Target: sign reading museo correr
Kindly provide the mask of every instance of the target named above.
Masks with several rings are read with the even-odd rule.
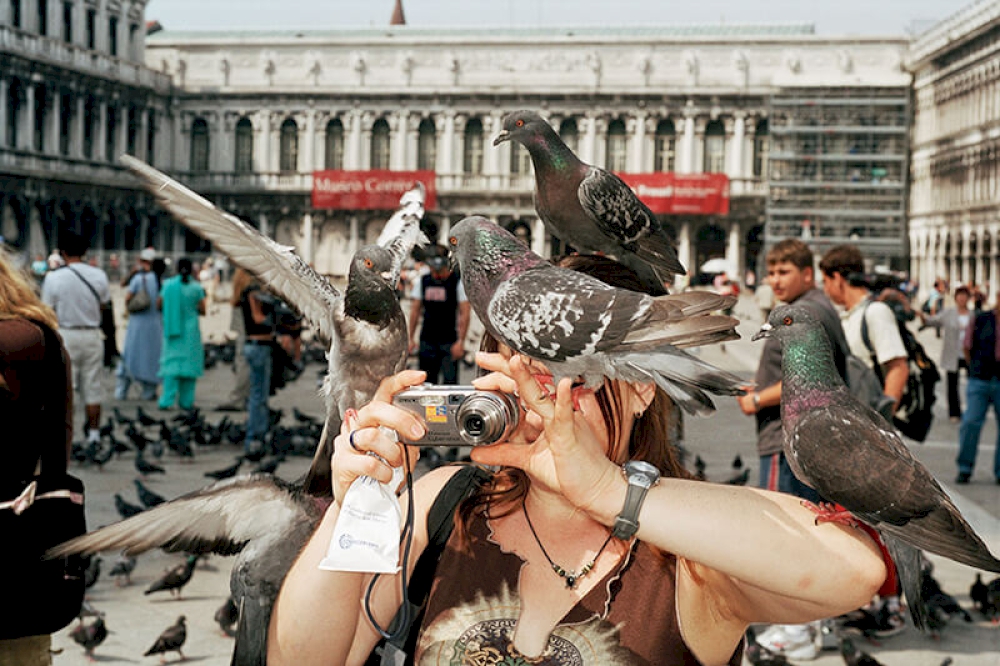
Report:
[[[435,173],[429,170],[417,171],[400,171],[378,170],[358,171],[324,170],[313,172],[312,207],[318,209],[394,210],[398,208],[401,195],[411,188],[419,180],[426,187],[425,210],[432,210],[436,208]]]
[[[616,173],[655,214],[693,214],[716,215],[729,213],[729,179],[725,174],[713,173],[678,174],[669,172],[665,173]]]

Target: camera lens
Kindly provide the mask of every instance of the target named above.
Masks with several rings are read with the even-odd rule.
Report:
[[[479,392],[467,398],[459,408],[456,420],[461,438],[467,445],[476,445],[491,444],[501,440],[518,424],[519,412],[512,398],[501,393]]]
[[[471,437],[478,437],[482,435],[486,427],[484,420],[479,414],[470,414],[465,420],[463,424],[464,429]]]

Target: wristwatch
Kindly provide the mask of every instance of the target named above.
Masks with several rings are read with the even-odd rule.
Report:
[[[622,512],[617,516],[612,531],[613,536],[620,539],[628,539],[635,535],[639,527],[638,514],[649,489],[658,483],[660,476],[659,470],[652,464],[642,461],[629,461],[622,468],[628,484],[627,494]]]

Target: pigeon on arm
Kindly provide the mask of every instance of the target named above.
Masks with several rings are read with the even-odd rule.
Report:
[[[585,274],[555,266],[534,253],[510,233],[483,217],[467,217],[452,227],[449,243],[459,266],[464,288],[474,311],[490,333],[513,350],[545,364],[556,379],[582,376],[587,386],[596,386],[606,378],[637,382],[653,382],[665,390],[671,398],[690,413],[708,413],[715,408],[707,393],[741,395],[746,381],[704,362],[679,348],[737,339],[735,318],[711,313],[731,305],[733,299],[708,292],[693,292],[657,297],[615,288]]]
[[[517,111],[504,116],[501,130],[493,145],[508,141],[517,141],[527,149],[531,157],[536,180],[535,199],[536,210],[549,231],[565,242],[581,250],[612,255],[637,272],[647,286],[657,295],[665,293],[664,284],[675,274],[686,273],[670,240],[654,214],[619,177],[601,168],[580,161],[549,124],[533,111]]]
[[[286,246],[282,246],[238,218],[226,212],[169,177],[135,158],[123,156],[122,161],[142,182],[164,208],[189,229],[212,242],[214,248],[228,256],[232,262],[256,276],[262,284],[300,312],[314,328],[320,338],[329,342],[328,371],[323,384],[327,413],[323,431],[312,467],[307,474],[306,491],[315,494],[330,494],[329,461],[332,454],[332,441],[343,413],[350,407],[358,408],[370,401],[382,379],[405,368],[408,338],[405,317],[394,292],[403,264],[413,247],[428,242],[418,226],[424,213],[425,190],[420,183],[402,195],[400,207],[387,223],[378,244],[363,247],[352,257],[347,285],[343,294]]]
[[[819,522],[853,517],[877,531],[894,559],[916,626],[922,628],[925,618],[920,615],[924,606],[920,599],[920,548],[975,568],[1000,572],[1000,564],[927,469],[913,457],[895,429],[882,416],[856,399],[846,387],[835,368],[831,344],[820,322],[799,304],[775,308],[754,339],[771,336],[782,343],[782,391],[781,416],[784,432],[784,451],[793,473],[822,497],[843,507],[845,512],[819,510]]]

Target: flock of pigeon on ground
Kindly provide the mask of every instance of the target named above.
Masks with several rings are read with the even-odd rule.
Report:
[[[665,295],[664,283],[684,271],[670,239],[655,216],[616,175],[580,161],[545,120],[530,110],[507,114],[494,144],[515,140],[529,151],[535,172],[535,208],[550,233],[581,251],[609,254],[638,271],[650,294],[617,289],[581,273],[555,267],[502,228],[482,217],[469,216],[451,227],[447,240],[473,310],[490,334],[516,352],[546,364],[554,380],[581,376],[590,387],[609,379],[655,383],[688,413],[709,414],[715,409],[710,395],[740,395],[744,380],[683,350],[737,338],[735,318],[721,314],[735,299],[701,291]],[[303,479],[289,484],[269,474],[234,476],[63,544],[52,551],[55,556],[120,549],[127,557],[150,549],[238,555],[230,578],[237,614],[234,666],[264,665],[267,628],[275,595],[289,567],[321,517],[330,497],[330,456],[341,413],[369,402],[382,378],[405,368],[407,354],[406,322],[395,293],[400,271],[414,247],[427,242],[420,230],[425,192],[419,185],[405,194],[377,243],[361,248],[353,257],[343,293],[293,252],[145,163],[125,155],[123,162],[172,216],[251,274],[302,315],[327,346],[326,409],[312,465]],[[795,473],[845,510],[817,507],[817,521],[863,522],[879,532],[893,551],[916,626],[934,630],[958,605],[933,601],[945,594],[925,586],[922,549],[999,574],[1000,565],[941,489],[881,417],[854,400],[832,369],[831,351],[817,339],[818,326],[800,307],[775,308],[760,335],[775,335],[785,346],[808,345],[783,355],[785,450]],[[975,587],[979,611],[995,620],[1000,582]],[[844,650],[847,663],[864,663],[856,650]],[[183,633],[183,617],[172,631]]]

